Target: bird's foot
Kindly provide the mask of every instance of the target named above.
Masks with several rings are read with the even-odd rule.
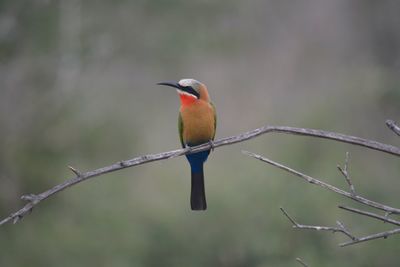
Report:
[[[215,145],[213,141],[214,140],[209,140],[209,142],[208,142],[211,148],[211,151],[214,151]]]
[[[193,151],[192,150],[192,147],[188,146],[190,145],[185,144],[185,150],[189,152]]]

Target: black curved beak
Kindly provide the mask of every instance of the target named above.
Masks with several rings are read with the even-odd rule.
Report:
[[[179,83],[175,82],[160,82],[156,84],[158,85],[162,85],[176,88],[181,91],[183,91],[192,95],[196,96],[196,98],[199,98],[200,96],[200,94],[190,86],[186,86],[186,87],[180,85]]]
[[[168,86],[176,88],[180,90],[182,90],[182,87],[176,82],[161,82],[157,83],[157,85],[161,85]]]

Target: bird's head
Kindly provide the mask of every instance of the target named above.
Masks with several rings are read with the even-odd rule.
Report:
[[[177,82],[161,82],[156,84],[161,85],[163,85],[176,88],[177,91],[181,99],[182,104],[191,104],[199,100],[209,101],[209,97],[208,92],[206,86],[202,83],[196,80],[192,79],[182,79]]]

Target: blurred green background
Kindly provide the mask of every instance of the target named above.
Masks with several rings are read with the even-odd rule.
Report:
[[[154,85],[159,81],[195,78],[207,84],[218,114],[217,138],[236,134],[268,124],[316,128],[340,132],[399,145],[400,140],[384,126],[385,119],[400,120],[400,1],[271,1],[253,0],[247,1],[119,0],[113,1],[53,0],[1,0],[0,5],[0,212],[2,218],[24,205],[19,198],[24,193],[39,193],[72,176],[67,164],[86,171],[139,155],[178,149],[177,118],[179,102],[174,90]],[[242,149],[261,154],[340,187],[346,188],[345,182],[336,169],[336,165],[343,162],[346,150],[351,154],[350,173],[358,191],[374,200],[398,207],[400,202],[399,158],[348,145],[304,137],[269,134],[250,141],[214,150],[206,165],[206,190],[209,208],[206,212],[191,212],[189,205],[189,167],[184,157],[152,163],[99,177],[73,187],[42,203],[18,225],[7,224],[0,228],[0,266],[300,266],[294,259],[300,257],[311,266],[399,266],[400,236],[340,249],[336,244],[347,239],[338,234],[292,230],[290,223],[278,210],[281,205],[301,223],[333,226],[338,219],[357,235],[379,232],[392,227],[337,209],[338,204],[354,204],[337,195],[307,184],[289,174],[240,154]]]

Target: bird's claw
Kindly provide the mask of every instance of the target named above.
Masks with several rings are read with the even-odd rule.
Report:
[[[190,145],[185,144],[185,150],[188,150],[186,151],[191,152],[192,151],[192,147],[188,146]]]
[[[211,151],[214,151],[215,145],[213,141],[214,140],[209,140],[209,144],[211,148]]]

